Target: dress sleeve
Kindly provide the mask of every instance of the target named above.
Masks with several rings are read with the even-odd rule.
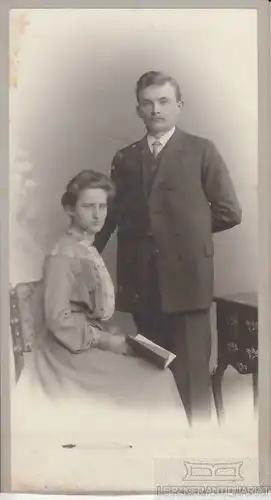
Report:
[[[73,267],[73,258],[65,255],[52,255],[46,258],[44,266],[44,299],[45,319],[47,327],[60,343],[71,352],[78,353],[88,349],[92,346],[96,344],[99,337],[99,329],[94,326],[90,323],[82,312],[75,313],[71,311],[70,302],[72,291],[76,277]]]

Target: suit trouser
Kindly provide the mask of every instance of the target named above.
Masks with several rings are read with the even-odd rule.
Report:
[[[211,351],[211,338],[210,309],[182,313],[166,314],[161,311],[157,274],[153,265],[151,275],[152,278],[148,306],[143,307],[132,315],[138,331],[150,339],[176,354],[176,357],[170,366],[189,421],[202,420],[210,419],[211,413],[211,382],[209,366]]]

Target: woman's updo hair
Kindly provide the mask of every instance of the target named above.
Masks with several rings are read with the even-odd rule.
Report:
[[[101,173],[91,170],[83,170],[72,179],[71,179],[66,188],[66,191],[63,195],[61,199],[61,203],[64,209],[68,207],[74,208],[80,196],[80,192],[86,189],[103,189],[107,194],[109,200],[114,196],[115,192],[115,188],[113,183],[109,177]]]

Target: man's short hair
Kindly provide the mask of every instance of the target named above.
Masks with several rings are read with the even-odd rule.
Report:
[[[149,71],[141,76],[137,82],[136,87],[136,97],[139,102],[139,97],[140,91],[152,85],[163,85],[166,83],[170,83],[174,87],[177,101],[179,102],[182,101],[182,96],[180,88],[178,82],[172,77],[162,72],[153,71]]]

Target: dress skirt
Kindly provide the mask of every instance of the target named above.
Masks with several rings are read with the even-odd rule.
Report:
[[[14,458],[12,462],[12,475],[13,491],[66,491],[73,492],[106,491],[107,486],[114,491],[123,491],[132,487],[137,491],[140,485],[153,491],[153,467],[159,456],[170,456],[181,450],[177,443],[188,427],[185,415],[172,373],[169,369],[161,370],[141,359],[92,348],[77,355],[66,352],[64,358],[55,351],[47,348],[46,353],[39,351],[31,354],[12,396],[12,447]],[[148,470],[148,477],[143,478]]]

